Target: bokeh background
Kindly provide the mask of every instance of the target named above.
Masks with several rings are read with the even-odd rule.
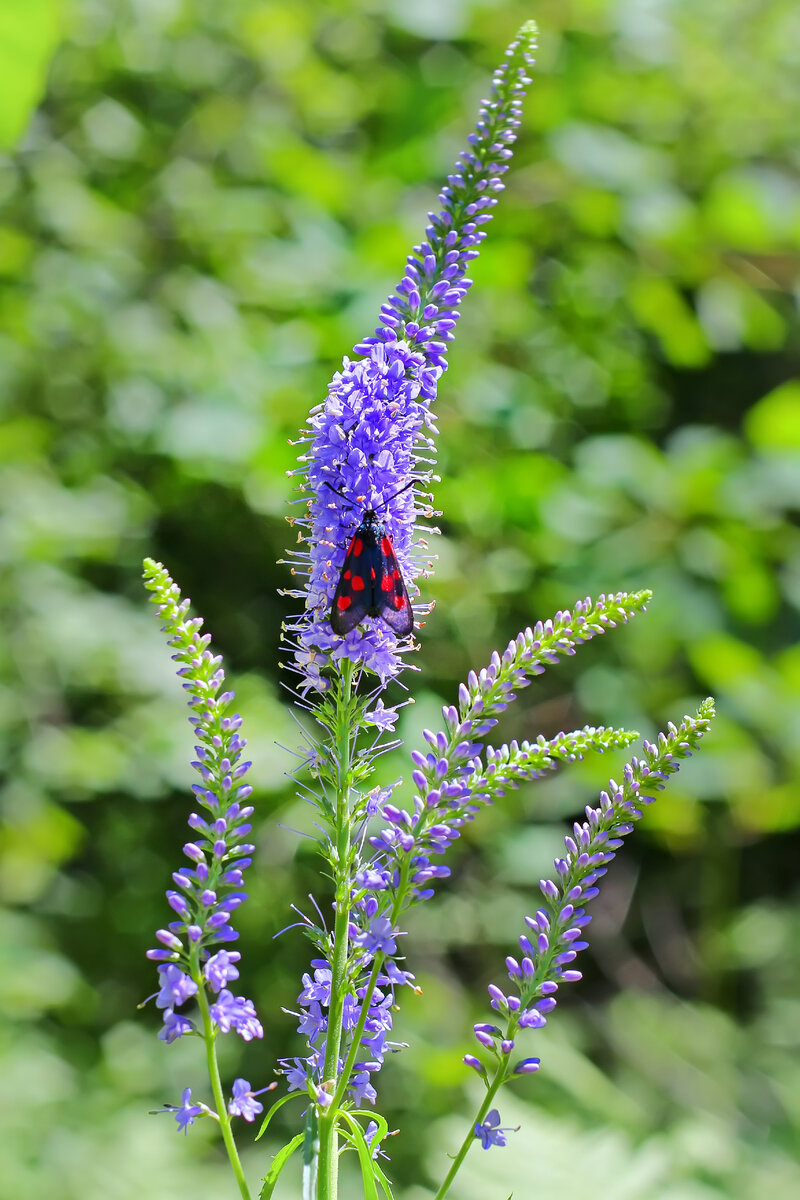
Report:
[[[796,82],[800,13],[793,0],[542,0],[534,6],[505,0],[30,0],[1,0],[3,156],[0,160],[0,764],[2,771],[0,1036],[1,1200],[209,1200],[235,1194],[212,1129],[197,1124],[187,1140],[149,1110],[204,1082],[196,1043],[160,1044],[155,1010],[135,1010],[154,984],[143,954],[166,911],[162,894],[184,838],[191,740],[181,694],[139,581],[142,556],[162,558],[208,622],[239,694],[256,766],[259,839],[254,901],[242,912],[243,989],[255,998],[268,1031],[263,1045],[225,1045],[225,1072],[266,1084],[278,1056],[296,1050],[291,1008],[308,952],[297,930],[272,941],[310,889],[325,897],[314,855],[287,827],[311,827],[285,776],[296,739],[277,669],[291,438],[393,285],[508,42],[524,19],[538,19],[542,44],[517,155],[469,296],[439,400],[442,538],[405,736],[413,742],[467,672],[525,625],[590,592],[653,587],[648,616],[587,647],[524,694],[501,728],[505,738],[593,723],[630,725],[647,735],[712,691],[720,704],[716,730],[620,854],[597,904],[583,983],[527,1046],[544,1068],[502,1100],[503,1122],[524,1127],[505,1151],[474,1152],[455,1200],[568,1195],[574,1200],[783,1200],[800,1194],[800,917],[798,913],[800,706],[798,507],[800,493],[797,293],[800,238]],[[620,762],[593,760],[511,796],[472,828],[452,857],[453,878],[412,922],[407,951],[424,996],[404,999],[396,1030],[411,1047],[384,1068],[380,1100],[396,1136],[390,1171],[404,1200],[424,1200],[460,1139],[478,1081],[459,1063],[479,1014],[566,827]],[[269,1146],[243,1137],[248,1172],[256,1181],[286,1124]],[[403,757],[384,763],[387,781],[405,769]],[[343,1200],[361,1195],[349,1174]]]

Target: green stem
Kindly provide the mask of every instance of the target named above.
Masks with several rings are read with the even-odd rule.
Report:
[[[385,955],[378,953],[376,957],[366,987],[357,1024],[353,1032],[347,1058],[343,1067],[331,1107],[335,1112],[340,1106],[348,1085],[361,1043],[361,1040],[369,1013],[371,998],[375,989],[378,975],[382,966]]]
[[[435,1195],[434,1200],[444,1200],[469,1150],[476,1139],[474,1130],[475,1124],[482,1122],[490,1108],[493,1100],[503,1081],[505,1072],[505,1066],[502,1062],[498,1067],[494,1078],[489,1087],[485,1098],[469,1128],[467,1133],[446,1177]]]
[[[342,1070],[331,1108],[335,1110],[339,1108],[350,1081],[350,1077],[361,1045],[361,1040],[369,1013],[371,998],[377,985],[377,979],[385,959],[385,955],[379,952],[375,956],[370,976],[366,985],[358,1021],[353,1033],[346,1061]],[[401,877],[392,909],[391,920],[393,926],[402,910],[409,879],[410,867],[410,859],[407,855],[401,866]]]
[[[342,1034],[342,1020],[347,987],[347,971],[351,898],[350,785],[352,754],[351,703],[353,675],[353,663],[344,659],[340,680],[334,741],[338,770],[335,821],[335,839],[336,847],[334,944],[331,962],[331,988],[323,1079],[323,1085],[332,1095],[336,1089]],[[337,1126],[338,1104],[332,1100],[331,1104],[319,1113],[319,1200],[338,1200],[338,1131]]]
[[[202,1017],[204,1042],[206,1047],[207,1062],[211,1086],[223,1139],[233,1173],[237,1181],[243,1200],[252,1200],[244,1174],[231,1128],[231,1123],[224,1098],[216,1054],[216,1037],[203,980],[198,971],[192,973],[198,986],[197,999]]]

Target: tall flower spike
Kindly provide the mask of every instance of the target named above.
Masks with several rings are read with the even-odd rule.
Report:
[[[188,618],[189,600],[182,600],[178,589],[162,565],[147,558],[144,565],[145,584],[161,618],[185,690],[189,693],[190,720],[197,738],[195,767],[203,782],[193,785],[196,801],[205,814],[192,813],[188,821],[192,838],[182,848],[188,863],[172,875],[176,887],[167,891],[167,900],[177,918],[155,934],[161,946],[148,951],[147,957],[158,963],[160,989],[155,1003],[164,1010],[164,1026],[159,1036],[168,1043],[196,1029],[192,1021],[175,1010],[196,996],[202,1013],[222,1034],[234,1030],[246,1041],[264,1034],[252,1002],[231,992],[227,985],[238,978],[239,952],[224,948],[239,936],[231,924],[232,913],[248,898],[242,887],[254,846],[246,842],[253,808],[245,803],[253,789],[242,781],[252,763],[241,760],[246,741],[240,736],[241,716],[230,711],[234,693],[221,690],[225,679],[220,657],[210,652],[210,634],[201,635],[202,618]]]
[[[535,44],[536,28],[529,22],[507,49],[505,64],[494,74],[490,98],[482,104],[476,128],[440,195],[441,211],[430,214],[424,239],[408,258],[404,278],[383,306],[377,332],[354,347],[359,360],[344,359],[342,370],[334,376],[325,402],[314,408],[298,442],[307,446],[293,474],[300,475],[306,514],[290,521],[299,526],[299,548],[289,552],[293,575],[306,578],[303,586],[286,592],[305,603],[303,612],[287,620],[284,633],[294,653],[293,669],[301,675],[300,690],[328,688],[324,667],[345,657],[386,679],[399,673],[402,653],[410,647],[378,618],[370,618],[341,638],[333,632],[328,616],[347,547],[364,509],[375,509],[392,541],[401,572],[413,597],[418,591],[414,580],[431,566],[426,541],[414,533],[420,516],[433,517],[429,493],[436,430],[430,412],[463,299],[472,283],[465,275],[470,261],[478,255],[511,155]],[[397,491],[413,479],[414,486]]]

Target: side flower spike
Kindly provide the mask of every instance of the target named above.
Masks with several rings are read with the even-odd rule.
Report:
[[[708,731],[714,715],[714,702],[709,698],[702,703],[694,717],[685,716],[678,727],[671,722],[654,743],[645,740],[642,758],[632,758],[624,769],[621,783],[611,780],[606,791],[601,792],[597,807],[586,807],[586,821],[574,825],[572,833],[565,838],[565,856],[555,860],[555,878],[540,880],[541,906],[525,919],[526,932],[519,937],[519,955],[505,958],[510,986],[489,985],[490,1006],[505,1022],[505,1028],[487,1024],[475,1025],[475,1036],[480,1048],[494,1059],[495,1072],[492,1080],[486,1070],[478,1071],[492,1089],[514,1077],[538,1071],[539,1059],[526,1058],[511,1066],[514,1041],[519,1029],[543,1027],[557,1003],[556,997],[563,985],[581,980],[581,972],[573,966],[579,952],[588,946],[584,933],[591,919],[584,906],[598,895],[600,882],[626,837],[668,779],[691,754]],[[483,1064],[471,1054],[463,1061],[477,1070]]]
[[[175,1010],[196,997],[218,1032],[236,1031],[245,1040],[264,1035],[251,1000],[233,995],[225,985],[238,978],[239,952],[223,948],[239,937],[231,922],[233,913],[248,898],[241,886],[255,846],[245,841],[251,830],[252,807],[246,803],[253,789],[243,780],[252,763],[242,760],[246,742],[240,733],[241,717],[230,710],[235,694],[223,690],[225,677],[220,658],[210,651],[210,634],[201,635],[202,619],[188,617],[189,606],[162,565],[149,559],[144,564],[144,577],[178,664],[177,672],[189,697],[190,719],[197,741],[193,765],[202,781],[192,786],[200,812],[193,812],[188,819],[192,839],[182,847],[187,863],[173,874],[174,889],[167,890],[167,901],[176,918],[155,934],[161,946],[147,951],[147,957],[159,964],[157,1006],[164,1010],[164,1026],[159,1036],[168,1043],[197,1030],[192,1020]]]

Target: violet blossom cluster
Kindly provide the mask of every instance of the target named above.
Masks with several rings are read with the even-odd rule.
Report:
[[[300,476],[305,513],[289,522],[298,526],[298,547],[289,551],[292,573],[304,582],[285,593],[304,602],[304,610],[285,622],[284,634],[293,651],[293,669],[301,675],[300,692],[329,687],[324,669],[346,658],[386,679],[397,675],[408,644],[398,640],[382,621],[370,618],[342,638],[332,632],[328,615],[349,540],[365,509],[376,509],[392,540],[398,563],[412,596],[418,593],[413,580],[432,567],[425,540],[414,533],[420,515],[433,516],[429,492],[436,429],[430,412],[463,299],[472,284],[465,271],[479,252],[511,155],[535,44],[535,25],[526,25],[506,52],[506,61],[494,75],[490,98],[482,104],[476,128],[440,195],[441,211],[430,213],[424,239],[408,257],[404,277],[382,308],[377,332],[354,347],[359,360],[346,359],[329,386],[327,400],[313,409],[297,443],[307,446],[292,474]],[[399,488],[413,480],[415,485],[397,494]]]
[[[503,990],[495,984],[489,985],[490,1005],[504,1022],[504,1027],[482,1021],[473,1027],[478,1046],[491,1055],[495,1069],[486,1108],[499,1086],[514,1076],[533,1073],[539,1068],[539,1058],[524,1058],[512,1066],[510,1061],[518,1030],[542,1028],[556,1005],[561,985],[581,980],[581,972],[573,966],[579,952],[589,946],[584,934],[591,919],[584,906],[598,895],[598,885],[623,842],[670,775],[679,770],[680,760],[689,757],[709,728],[714,712],[713,699],[702,702],[695,717],[685,716],[678,727],[671,722],[654,743],[643,741],[643,758],[634,758],[625,766],[620,784],[611,779],[596,807],[586,806],[586,820],[576,824],[565,840],[566,855],[555,860],[555,878],[539,880],[542,906],[524,919],[528,930],[519,937],[520,957],[507,956],[506,967],[511,986]],[[468,1053],[463,1062],[476,1070],[489,1085],[487,1070],[481,1059]],[[478,1121],[474,1132],[486,1149],[492,1133]]]
[[[362,831],[354,863],[350,913],[349,993],[341,1019],[345,1045],[349,1044],[352,1075],[348,1094],[354,1103],[374,1102],[376,1092],[370,1077],[382,1068],[386,1052],[401,1048],[390,1039],[396,988],[413,984],[414,976],[398,965],[398,917],[411,906],[432,897],[434,881],[448,877],[450,868],[440,860],[482,809],[509,788],[552,772],[560,763],[574,761],[589,753],[626,747],[637,735],[627,731],[594,727],[484,750],[483,740],[520,689],[579,644],[631,619],[646,609],[650,591],[586,599],[525,631],[478,673],[471,671],[467,684],[460,686],[459,705],[442,709],[446,729],[437,733],[425,731],[428,753],[412,752],[412,781],[416,790],[409,809],[400,807],[391,800],[396,784],[370,795],[359,809]],[[291,1089],[306,1090],[324,1106],[331,1099],[321,1086],[333,975],[328,958],[315,959],[298,998],[298,1031],[306,1040],[309,1054],[282,1063]],[[330,954],[330,942],[320,930],[317,946]],[[383,827],[370,834],[372,816],[383,820]]]
[[[176,918],[155,934],[161,946],[147,951],[147,957],[158,964],[159,987],[155,1003],[163,1012],[163,1028],[158,1036],[169,1043],[186,1034],[198,1031],[195,1022],[178,1009],[204,991],[213,1032],[235,1032],[246,1041],[264,1036],[252,1000],[234,994],[230,986],[239,977],[240,952],[226,948],[240,936],[231,924],[232,913],[248,898],[243,888],[245,870],[250,864],[254,846],[245,840],[251,830],[252,806],[245,803],[253,789],[242,781],[252,763],[241,759],[247,741],[240,736],[241,716],[230,711],[234,693],[221,690],[225,680],[220,658],[209,650],[210,634],[201,635],[202,619],[188,617],[189,600],[181,600],[179,590],[161,564],[148,559],[145,563],[145,582],[171,645],[192,714],[189,718],[197,739],[193,765],[203,781],[192,786],[200,812],[192,812],[187,820],[193,836],[182,848],[187,863],[173,874],[174,887],[165,893]]]
[[[356,952],[351,972],[358,980],[345,998],[342,1020],[342,1030],[351,1040],[356,1029],[360,1030],[356,1054],[346,1094],[356,1107],[375,1103],[377,1094],[370,1077],[382,1067],[387,1054],[404,1048],[404,1044],[390,1040],[396,987],[413,984],[414,976],[400,969],[390,957],[386,958],[381,972],[372,980],[362,972],[373,962],[377,951],[384,956],[393,955],[398,947],[388,923],[376,927],[360,941],[357,925],[352,927]],[[328,959],[312,959],[311,970],[302,976],[303,989],[299,995],[298,1031],[306,1040],[309,1054],[280,1061],[280,1066],[286,1077],[289,1091],[303,1090],[324,1108],[332,1101],[331,1093],[324,1089],[322,1077],[331,1000],[332,973]],[[345,1058],[340,1057],[337,1074],[341,1076],[345,1068]]]

